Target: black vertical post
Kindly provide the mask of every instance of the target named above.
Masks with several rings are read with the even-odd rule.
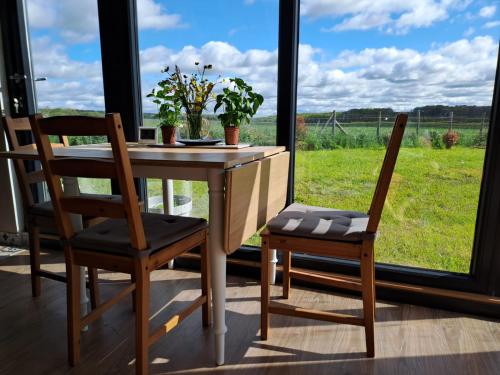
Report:
[[[500,45],[497,60],[497,67],[490,117],[490,128],[488,136],[483,173],[477,218],[471,266],[471,272],[483,288],[483,292],[500,297],[500,276],[498,272],[500,268],[500,171],[498,167],[500,163]]]
[[[278,52],[278,88],[277,95],[278,99],[277,106],[277,145],[284,146],[290,151],[290,164],[288,184],[287,204],[293,203],[294,197],[295,144],[296,118],[297,86],[298,55],[300,12],[300,0],[281,0],[279,8],[279,29]]]
[[[32,69],[25,3],[23,0],[14,0],[10,1],[0,1],[0,20],[5,68],[7,83],[8,100],[5,104],[9,109],[9,115],[13,117],[25,117],[35,114],[37,110],[36,105],[35,90]],[[35,143],[31,132],[23,132],[19,134],[19,141],[21,145]],[[41,184],[36,184],[32,186],[33,196],[36,202],[40,201],[43,196],[43,189]],[[32,161],[25,161],[26,169],[30,172],[40,168],[38,164]]]
[[[36,110],[34,89],[30,57],[30,49],[25,16],[24,1],[20,0],[14,0],[12,1],[0,1],[0,22],[2,33],[2,41],[4,49],[5,70],[7,81],[7,87],[9,95],[8,103],[4,104],[9,107],[10,116],[15,117],[24,117],[30,115],[35,114]]]
[[[104,93],[105,97],[105,112],[115,112],[120,113],[125,134],[126,140],[130,142],[138,141],[138,127],[142,125],[143,121],[140,76],[137,17],[137,11],[136,0],[98,0],[98,9]],[[143,200],[146,194],[144,181],[136,180],[136,188],[139,195]],[[113,192],[116,192],[116,184],[113,184]]]

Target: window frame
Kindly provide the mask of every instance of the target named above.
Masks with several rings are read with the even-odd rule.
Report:
[[[489,131],[479,201],[470,273],[466,274],[396,265],[376,263],[376,277],[385,280],[445,289],[500,296],[500,277],[496,275],[495,270],[500,269],[500,172],[497,167],[500,162],[500,133],[498,126],[500,113],[498,100],[500,95],[500,60],[497,60],[497,71],[495,80]],[[279,61],[278,88],[294,94],[290,95],[278,93],[278,113],[277,144],[285,146],[295,156],[295,128],[298,54],[300,14],[300,0],[281,1],[280,0],[280,17]],[[298,266],[351,274],[359,274],[359,263],[342,260],[302,256],[295,256]],[[290,168],[289,191],[291,195],[289,203],[293,201],[295,158],[291,158]]]

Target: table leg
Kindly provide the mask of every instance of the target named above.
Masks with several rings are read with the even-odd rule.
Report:
[[[164,207],[164,214],[173,215],[174,213],[174,193],[173,180],[169,179],[163,179],[162,182],[163,205]],[[168,269],[174,269],[174,258],[168,262]]]
[[[226,268],[226,254],[223,249],[224,213],[224,171],[214,169],[208,171],[209,203],[209,249],[211,270],[212,284],[214,326],[216,351],[216,365],[224,365],[225,334],[227,330],[225,323],[225,310]]]
[[[86,279],[85,275],[86,271],[85,267],[80,267],[80,308],[81,316],[87,315],[88,311],[88,304],[89,300],[87,296]],[[73,177],[63,177],[64,191],[64,195],[72,196],[76,196],[80,194],[77,178]],[[72,224],[75,231],[82,230],[83,226],[81,215],[74,214],[70,214]],[[81,330],[88,331],[88,325]]]

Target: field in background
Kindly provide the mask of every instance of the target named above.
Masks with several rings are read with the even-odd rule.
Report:
[[[380,262],[467,273],[469,270],[488,126],[484,122],[485,117],[455,118],[453,122],[453,130],[459,133],[459,143],[450,150],[443,148],[442,135],[449,129],[449,119],[441,117],[423,119],[419,125],[415,116],[410,116],[410,120],[382,219],[379,238],[376,245],[376,259]],[[338,127],[333,128],[327,114],[319,117],[304,115],[304,124],[297,127],[296,201],[311,205],[366,211],[369,206],[394,117],[351,119],[340,123],[344,132]],[[274,145],[276,137],[276,119],[272,117],[255,118],[252,125],[241,127],[241,142],[262,145]],[[176,194],[193,194],[193,216],[206,217],[208,212],[207,184],[175,181]],[[108,181],[81,179],[82,191],[109,192],[111,188]],[[223,138],[223,129],[215,118],[209,117],[206,134],[214,138]],[[148,181],[148,197],[161,196],[161,181],[152,179]],[[72,144],[103,142],[100,138],[72,138]],[[145,118],[145,126],[155,126],[159,120],[152,118]],[[259,245],[259,236],[254,236],[248,244]],[[181,138],[186,130],[180,128]]]

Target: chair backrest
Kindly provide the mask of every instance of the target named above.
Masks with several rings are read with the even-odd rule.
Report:
[[[2,119],[2,124],[6,135],[10,150],[16,151],[28,148],[28,149],[32,149],[37,146],[33,143],[29,143],[21,145],[19,141],[19,135],[22,133],[29,133],[31,135],[32,131],[29,118],[28,117],[14,118],[5,115]],[[25,161],[17,159],[13,160],[19,187],[21,193],[25,210],[28,207],[34,204],[34,199],[30,185],[45,181],[43,173],[41,170],[28,172],[26,166]],[[53,145],[55,147],[68,146],[69,144],[66,136],[59,136],[59,143]]]
[[[367,226],[367,232],[374,233],[377,231],[384,205],[392,177],[397,158],[403,137],[408,118],[408,114],[398,114],[395,121],[390,139],[387,148],[385,156],[379,177],[373,197],[369,212],[369,220]]]
[[[136,191],[134,186],[131,166],[124,135],[122,123],[119,114],[108,114],[103,118],[80,116],[61,116],[46,118],[34,116],[30,119],[36,142],[55,212],[61,238],[65,241],[73,236],[75,231],[70,220],[69,213],[99,217],[116,218],[125,218],[128,224],[130,243],[131,247],[140,250],[147,249],[146,241]],[[113,159],[97,159],[70,157],[56,158],[48,135],[89,136],[107,136],[111,144]],[[91,197],[77,196],[63,196],[63,191],[61,179],[63,177],[114,178],[118,181],[122,196],[121,201],[113,201]]]

